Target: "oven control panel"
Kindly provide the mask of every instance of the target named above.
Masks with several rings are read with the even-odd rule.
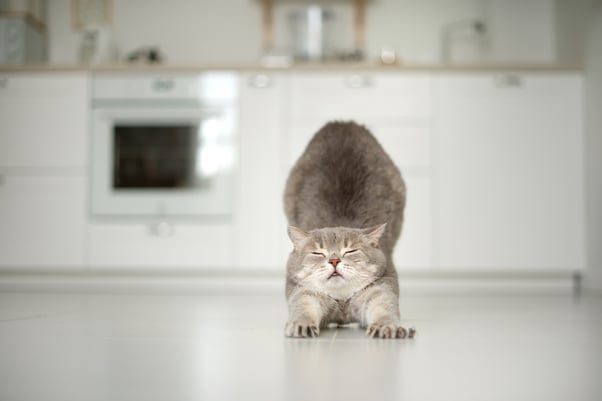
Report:
[[[238,96],[238,74],[226,72],[207,72],[200,74],[181,74],[167,75],[145,74],[127,75],[97,74],[92,81],[92,96],[94,100],[134,100],[141,99],[150,100],[155,99],[178,100],[214,100],[219,101],[236,100]]]

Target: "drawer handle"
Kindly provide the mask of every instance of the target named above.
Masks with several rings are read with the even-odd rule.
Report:
[[[9,81],[7,77],[0,77],[0,89],[4,89],[8,87],[8,83]]]
[[[1,174],[0,175],[0,187],[3,187],[5,185],[6,181],[5,176]]]
[[[158,92],[167,92],[173,90],[175,83],[173,79],[163,78],[158,78],[156,79],[155,79],[152,85],[153,90],[157,91]]]
[[[509,74],[511,75],[499,75],[494,77],[494,84],[499,88],[518,88],[523,86],[523,78],[519,75]]]
[[[254,88],[261,89],[267,88],[272,86],[272,79],[269,75],[263,74],[258,74],[253,76],[252,76],[250,80],[250,86]]]
[[[350,88],[364,88],[371,87],[373,84],[371,77],[363,75],[356,74],[349,76],[346,80],[346,85]]]
[[[175,230],[174,229],[173,225],[166,221],[162,221],[157,223],[153,223],[149,225],[149,230],[150,234],[162,238],[167,238],[173,236]]]

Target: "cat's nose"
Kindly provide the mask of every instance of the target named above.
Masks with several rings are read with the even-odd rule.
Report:
[[[336,257],[329,259],[329,263],[335,267],[335,269],[340,261],[340,259]]]

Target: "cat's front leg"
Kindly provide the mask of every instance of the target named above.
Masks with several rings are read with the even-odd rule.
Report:
[[[303,293],[293,297],[289,301],[289,319],[285,327],[285,334],[289,337],[315,337],[319,336],[320,330],[320,323],[324,315],[323,306],[317,296],[307,293]]]
[[[361,320],[362,326],[366,328],[366,333],[369,337],[376,338],[412,338],[416,332],[414,328],[407,329],[401,325],[399,312],[398,297],[386,287],[384,288],[376,288],[371,291],[364,297],[361,313]]]

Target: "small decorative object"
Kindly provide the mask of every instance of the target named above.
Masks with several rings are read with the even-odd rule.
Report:
[[[79,60],[84,63],[89,64],[106,64],[115,61],[116,57],[116,50],[112,39],[110,30],[103,26],[88,25],[82,32],[79,53]]]
[[[160,63],[164,61],[164,57],[158,47],[148,46],[150,47],[142,47],[135,50],[131,52],[127,55],[126,59],[128,63],[151,64],[156,64]]]
[[[81,31],[90,26],[107,26],[111,24],[112,4],[112,0],[72,0],[72,21],[74,29]]]
[[[396,52],[394,48],[390,47],[383,47],[382,49],[381,47],[380,58],[380,62],[383,64],[387,65],[391,65],[398,64],[398,60]]]

